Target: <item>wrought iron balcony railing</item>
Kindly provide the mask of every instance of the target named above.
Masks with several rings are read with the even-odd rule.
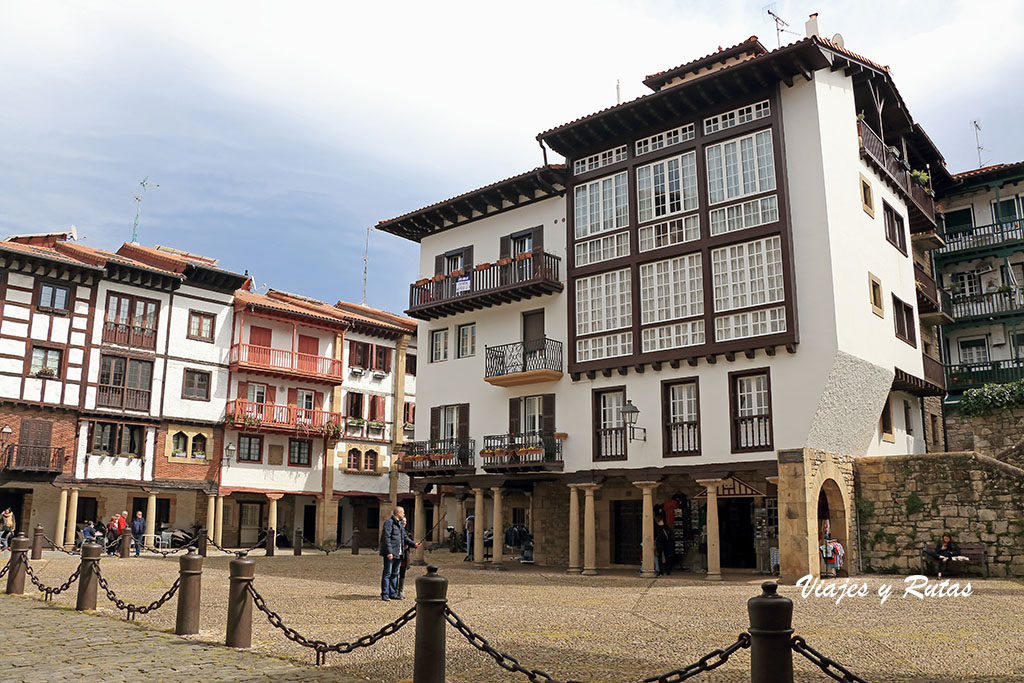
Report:
[[[562,342],[544,338],[536,340],[518,342],[485,348],[485,380],[493,384],[510,385],[525,383],[525,378],[520,376],[526,373],[534,373],[536,381],[549,381],[561,378],[563,365]]]
[[[520,433],[485,436],[480,454],[483,468],[488,471],[501,470],[562,469],[562,441],[566,435],[555,432],[526,432]]]
[[[977,226],[946,233],[945,238],[946,246],[936,251],[937,255],[945,260],[949,260],[947,255],[959,252],[999,246],[1010,243],[1024,241],[1024,221],[1016,218],[1011,218],[987,225]]]
[[[400,463],[401,470],[412,476],[418,474],[441,474],[475,470],[475,438],[451,438],[408,442],[398,448],[406,452]]]
[[[64,447],[59,447],[13,444],[8,446],[4,449],[2,461],[4,469],[12,470],[38,472],[54,472],[58,473],[62,471],[64,458]]]

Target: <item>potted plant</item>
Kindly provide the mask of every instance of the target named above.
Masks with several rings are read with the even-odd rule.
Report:
[[[926,171],[920,170],[915,170],[911,172],[911,177],[915,183],[924,188],[927,188],[930,180],[929,175]]]
[[[353,427],[360,427],[365,424],[365,420],[357,417],[348,418],[347,422],[348,426]]]
[[[369,429],[378,430],[383,430],[385,426],[385,423],[381,421],[370,421],[366,423]]]
[[[414,430],[415,426],[413,423],[404,423],[403,427],[405,431],[410,431]]]
[[[53,369],[46,367],[42,367],[36,372],[36,376],[43,378],[50,378],[54,377],[56,373]]]
[[[422,286],[427,284],[431,280],[428,278],[423,278],[421,279],[416,281],[415,284],[417,286]]]
[[[561,432],[556,432],[553,434],[553,438],[557,440],[563,440],[567,438],[567,433]]]
[[[453,271],[448,275],[451,277],[460,277],[466,274],[464,269],[458,269]]]
[[[446,279],[447,276],[444,274],[436,274],[432,279],[433,282],[437,283],[441,282]]]
[[[488,263],[480,263],[482,264],[477,264],[475,267],[476,270],[479,271],[487,270],[491,268],[492,264]]]
[[[523,252],[516,255],[516,260],[521,261],[526,260],[532,258],[533,254],[532,252]]]
[[[509,257],[505,257],[500,259],[496,262],[496,265],[500,266],[504,266],[509,264],[512,263],[513,258]]]

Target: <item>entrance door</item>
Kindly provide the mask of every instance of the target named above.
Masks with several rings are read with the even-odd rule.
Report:
[[[305,505],[303,511],[303,536],[304,540],[310,543],[315,543],[316,527],[316,504],[312,505]]]
[[[527,312],[523,314],[523,353],[524,371],[542,369],[545,365],[543,361],[545,332],[544,327],[544,310]]]
[[[754,542],[753,498],[728,498],[718,500],[719,512],[721,566],[728,568],[748,568],[752,569],[756,567],[756,558]]]
[[[50,452],[52,429],[52,423],[44,420],[38,420],[22,419],[19,437],[19,443],[16,450],[13,467],[23,470],[44,471],[50,469]]]
[[[258,503],[239,503],[240,530],[239,544],[242,546],[250,546],[255,544],[259,537],[261,517],[261,505]]]
[[[10,508],[15,517],[15,533],[19,530],[25,530],[29,528],[23,516],[24,512],[23,508],[24,504],[25,491],[13,489],[0,489],[0,513],[5,509]]]
[[[642,501],[613,501],[613,522],[614,536],[613,563],[618,564],[640,565],[642,560]]]

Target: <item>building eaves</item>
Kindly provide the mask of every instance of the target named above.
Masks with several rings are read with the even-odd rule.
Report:
[[[342,328],[347,324],[339,316],[332,313],[333,308],[325,304],[322,305],[332,310],[322,311],[318,307],[301,305],[299,303],[273,298],[267,295],[239,290],[235,292],[235,302],[236,308],[243,307],[260,308],[286,314],[320,320]]]
[[[659,90],[661,86],[675,78],[687,73],[694,72],[717,63],[751,51],[757,54],[763,54],[768,51],[760,42],[756,36],[750,36],[749,38],[733,46],[726,48],[720,48],[716,51],[702,57],[664,71],[649,75],[643,80],[643,84],[655,91]]]
[[[21,254],[78,268],[101,272],[103,268],[101,265],[77,259],[73,257],[48,248],[26,245],[14,242],[5,241],[0,243],[0,251],[4,252]]]

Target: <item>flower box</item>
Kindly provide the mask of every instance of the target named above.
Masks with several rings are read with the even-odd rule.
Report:
[[[524,252],[516,255],[516,260],[521,261],[529,259],[533,256],[532,252]]]
[[[432,281],[435,282],[441,282],[447,278],[448,277],[444,274],[438,274],[434,276],[433,275]]]
[[[500,266],[504,266],[510,264],[511,264],[513,259],[510,257],[500,258],[496,263],[496,265]]]
[[[510,456],[510,451],[503,449],[496,449],[493,451],[493,455],[498,458],[504,458]]]
[[[361,418],[349,418],[347,421],[347,425],[351,427],[361,427],[366,421]]]
[[[411,423],[407,423],[403,425],[404,430],[409,431],[414,430],[415,426],[415,425]]]
[[[489,263],[487,263],[476,264],[475,269],[478,271],[482,271],[490,269],[493,265]]]
[[[431,280],[428,278],[424,278],[415,282],[416,287],[417,286],[422,286],[427,284]]]
[[[459,269],[457,270],[453,271],[448,275],[451,277],[460,277],[466,274],[464,269]]]
[[[55,371],[49,368],[42,368],[35,373],[36,376],[42,378],[52,378],[56,376]]]
[[[561,432],[556,432],[553,434],[553,438],[557,440],[564,440],[568,437],[567,433]]]
[[[385,426],[385,422],[375,421],[371,421],[366,423],[368,428],[376,430],[383,430]]]

